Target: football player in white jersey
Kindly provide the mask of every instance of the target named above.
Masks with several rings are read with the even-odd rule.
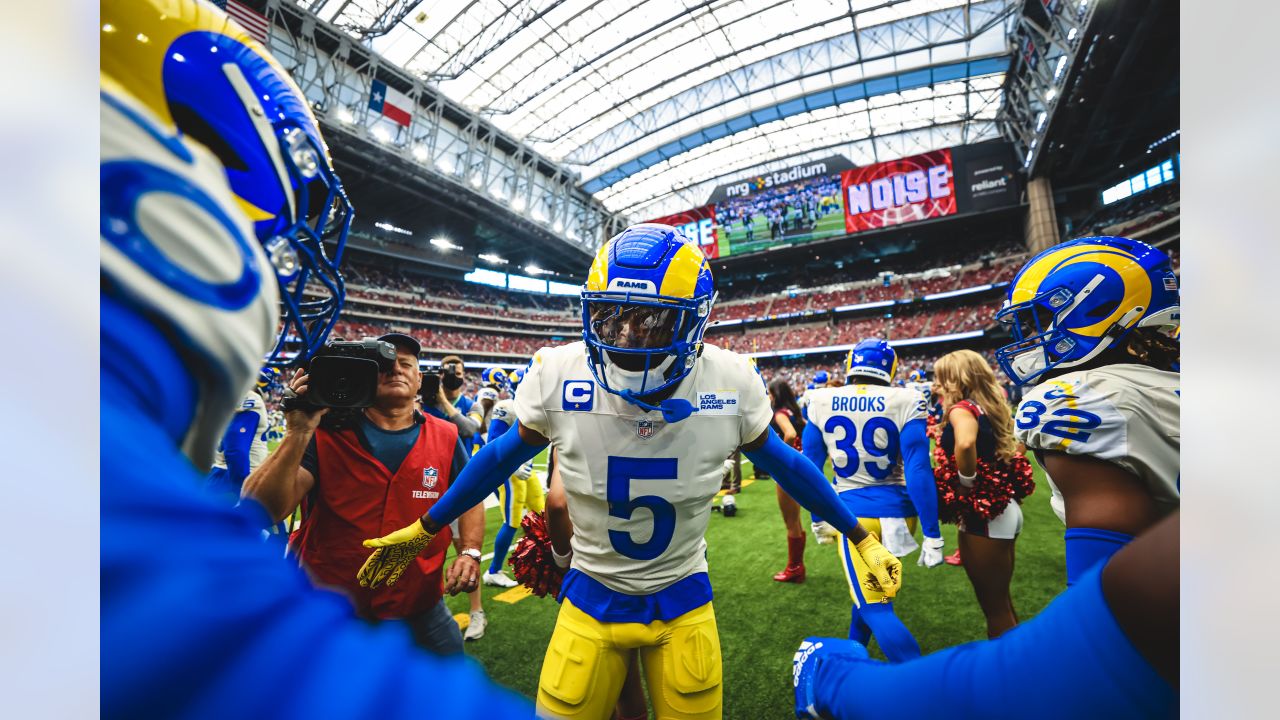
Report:
[[[942,413],[942,406],[935,395],[933,389],[933,382],[929,381],[926,373],[923,369],[917,368],[910,373],[904,387],[920,392],[924,397],[926,402],[927,416],[935,421],[940,420]]]
[[[624,678],[628,653],[638,648],[656,717],[715,718],[722,717],[722,666],[704,540],[713,495],[720,489],[724,459],[739,447],[803,505],[816,510],[858,543],[856,549],[889,597],[900,585],[900,562],[860,525],[817,468],[768,429],[771,415],[764,387],[745,357],[701,342],[716,296],[708,262],[697,246],[670,225],[644,224],[629,227],[600,247],[582,293],[584,341],[537,352],[514,401],[517,427],[484,448],[422,521],[365,545],[375,549],[358,575],[362,584],[391,583],[444,523],[478,502],[550,442],[555,445],[573,527],[572,563],[562,586],[563,602],[542,668],[537,699],[538,713],[547,717],[604,718],[614,706]]]
[[[1178,281],[1164,252],[1142,242],[1118,237],[1092,237],[1057,245],[1032,258],[1012,281],[1004,308],[996,316],[1011,329],[1015,341],[997,350],[997,360],[1010,380],[1029,386],[1015,414],[1016,437],[1032,450],[1050,478],[1053,508],[1066,525],[1065,541],[1068,584],[1179,506],[1180,430],[1180,374],[1175,371],[1180,349],[1174,336],[1180,325]]]
[[[840,498],[859,519],[859,524],[878,537],[889,551],[901,557],[917,549],[913,535],[918,522],[925,538],[918,564],[932,568],[942,563],[943,540],[939,529],[937,499],[926,431],[926,399],[916,390],[890,385],[896,373],[897,354],[884,339],[873,338],[859,342],[846,356],[846,385],[810,391],[809,420],[803,435],[804,454],[820,468],[830,457]],[[853,603],[849,637],[865,645],[873,633],[889,661],[898,662],[920,656],[919,645],[894,613],[892,602],[877,585],[849,538],[841,538],[840,552]]]
[[[502,569],[516,532],[520,525],[526,508],[534,513],[545,510],[545,493],[541,479],[534,470],[532,459],[525,463],[498,488],[499,504],[503,513],[503,523],[496,533],[492,560],[489,569],[482,577],[482,582],[486,585],[501,587],[515,587],[518,583],[503,573]],[[509,396],[497,401],[491,410],[486,442],[493,442],[514,426],[516,416],[514,400]],[[518,386],[523,377],[523,371],[518,376],[514,375],[503,375],[510,387]]]
[[[212,468],[206,479],[206,487],[215,494],[229,497],[232,504],[238,502],[244,479],[266,459],[268,452],[265,436],[268,425],[266,406],[263,390],[272,381],[274,368],[265,368],[260,372],[257,384],[247,392],[218,445],[214,457]]]

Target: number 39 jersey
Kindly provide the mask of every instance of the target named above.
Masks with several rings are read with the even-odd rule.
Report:
[[[823,438],[836,478],[838,492],[877,485],[905,484],[901,459],[900,433],[903,427],[912,420],[926,421],[926,399],[919,391],[910,388],[860,384],[853,384],[840,387],[811,390],[808,411],[809,421],[822,431]]]
[[[744,356],[706,344],[692,371],[678,386],[672,397],[690,400],[698,411],[676,424],[665,424],[659,412],[646,412],[597,386],[589,369],[583,342],[539,350],[516,393],[515,410],[519,423],[546,436],[557,447],[559,467],[574,528],[572,566],[617,592],[636,595],[652,594],[684,578],[707,569],[704,537],[713,498],[720,488],[723,463],[726,457],[767,430],[772,414],[764,387]]]
[[[1137,476],[1148,488],[1162,514],[1175,509],[1179,503],[1180,443],[1180,375],[1135,364],[1119,364],[1062,375],[1036,386],[1022,400],[1015,417],[1015,434],[1028,448],[1088,456],[1114,463]],[[1061,494],[1054,485],[1052,504],[1059,517],[1065,520]]]

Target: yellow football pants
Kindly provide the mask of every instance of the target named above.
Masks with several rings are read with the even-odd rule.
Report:
[[[868,603],[885,603],[886,597],[874,580],[874,575],[857,550],[854,541],[842,535],[840,545],[840,553],[854,606],[859,608]],[[857,522],[869,533],[875,535],[877,539],[883,537],[879,518],[869,518],[859,517]],[[918,517],[905,518],[909,530],[913,535],[918,525]]]
[[[498,487],[500,507],[502,507],[505,523],[513,528],[519,529],[525,508],[533,512],[542,512],[545,508],[545,493],[538,474],[534,471],[527,480],[522,481],[513,475],[503,485]]]
[[[650,702],[657,719],[709,720],[722,718],[722,659],[714,611],[711,602],[674,619],[649,623],[604,623],[593,618],[564,599],[544,660],[537,695],[537,715],[541,718],[570,718],[574,720],[607,720],[611,716],[627,673],[629,651],[638,648],[646,677]]]

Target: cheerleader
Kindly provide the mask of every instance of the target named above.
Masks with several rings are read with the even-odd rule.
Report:
[[[1015,543],[1024,523],[1019,502],[1034,490],[1030,464],[1018,450],[1014,437],[1011,411],[988,363],[973,350],[959,350],[943,356],[934,364],[934,381],[944,406],[942,435],[935,453],[935,475],[940,492],[939,513],[941,520],[957,524],[959,549],[965,569],[986,620],[988,638],[996,638],[1018,623],[1009,590],[1014,567]]]

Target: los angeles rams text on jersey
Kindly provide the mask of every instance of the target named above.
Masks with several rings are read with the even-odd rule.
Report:
[[[1112,462],[1137,476],[1150,491],[1162,513],[1168,513],[1179,506],[1180,440],[1180,374],[1135,364],[1120,364],[1065,374],[1040,384],[1026,394],[1015,415],[1015,434],[1028,448],[1088,456]],[[1053,494],[1052,507],[1065,523],[1061,494],[1049,477]]]
[[[672,396],[690,401],[699,410],[680,423],[665,424],[660,413],[643,410],[596,386],[588,366],[583,342],[543,349],[537,354],[515,397],[515,412],[521,424],[546,436],[556,447],[574,529],[572,566],[617,592],[638,595],[654,593],[689,575],[707,570],[704,536],[714,495],[719,491],[724,458],[767,430],[772,415],[765,390],[744,356],[705,344],[700,358]]]
[[[831,460],[838,491],[887,484],[904,484],[899,437],[906,424],[912,420],[926,418],[926,399],[918,392],[909,388],[861,384],[852,384],[841,387],[810,390],[809,421],[822,431],[827,453]]]

